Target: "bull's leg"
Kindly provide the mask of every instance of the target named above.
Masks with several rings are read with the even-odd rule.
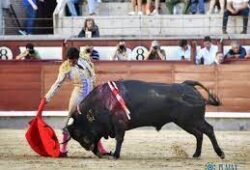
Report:
[[[120,157],[120,153],[122,145],[124,138],[125,133],[125,129],[122,123],[120,122],[116,124],[115,127],[115,132],[116,146],[115,153],[114,151],[113,157],[117,159]]]
[[[192,125],[187,125],[185,126],[181,124],[178,124],[179,126],[189,133],[195,136],[197,144],[196,142],[196,150],[194,154],[193,155],[194,158],[198,158],[201,154],[203,139],[203,133],[198,129],[194,126]]]
[[[115,151],[113,155],[114,158],[118,159],[120,156],[121,149],[124,138],[125,131],[118,131],[120,132],[116,132],[116,138],[115,136],[116,142],[116,147]]]
[[[203,138],[203,133],[198,130],[199,129],[191,128],[186,128],[183,130],[185,130],[190,133],[194,135],[196,139],[196,149],[194,154],[193,155],[194,158],[196,158],[200,157],[202,148]]]
[[[194,158],[196,158],[200,157],[202,148],[203,138],[203,133],[201,133],[201,132],[194,129],[192,133],[196,138],[197,143],[196,144],[196,150],[194,154],[193,155]]]
[[[218,156],[222,159],[226,158],[225,157],[224,153],[219,146],[216,139],[213,128],[210,124],[205,121],[204,120],[204,124],[202,128],[202,129],[204,132],[209,138],[210,139],[214,149]]]

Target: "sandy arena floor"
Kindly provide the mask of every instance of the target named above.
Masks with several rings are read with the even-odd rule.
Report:
[[[184,131],[171,131],[165,130],[158,132],[154,130],[150,130],[141,129],[129,131],[127,132],[123,146],[120,160],[115,160],[108,158],[99,159],[93,155],[93,154],[82,149],[78,143],[72,140],[69,145],[70,150],[68,158],[59,158],[55,159],[51,158],[46,158],[38,156],[29,148],[24,136],[26,130],[14,130],[0,129],[0,170],[25,169],[36,169],[43,170],[50,169],[56,170],[69,169],[73,170],[78,169],[84,170],[89,169],[149,169],[194,170],[204,170],[208,162],[212,162],[216,169],[219,169],[219,166],[237,166],[238,170],[242,169],[246,170],[250,170],[250,131],[240,132],[225,132],[221,131],[216,133],[217,138],[220,145],[223,149],[226,156],[226,160],[221,160],[215,153],[210,142],[207,137],[204,136],[203,151],[200,159],[192,159],[192,155],[195,150],[195,138]],[[115,144],[113,138],[106,141],[104,140],[105,145],[112,150]],[[60,131],[57,131],[58,136],[60,136]]]

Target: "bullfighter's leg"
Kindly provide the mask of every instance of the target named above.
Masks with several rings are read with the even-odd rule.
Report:
[[[106,150],[101,141],[101,138],[95,146],[94,150],[92,150],[93,153],[100,158],[103,156],[111,156],[112,154],[111,150],[109,153],[107,150]]]
[[[210,124],[205,121],[204,122],[204,123],[202,127],[203,132],[208,136],[211,141],[212,144],[215,151],[220,158],[223,159],[225,158],[225,154],[224,153],[219,146],[216,139],[213,128]]]
[[[68,115],[64,121],[64,127],[66,127],[72,114],[76,109],[76,107],[80,100],[84,99],[83,98],[81,95],[81,89],[75,87],[72,92],[69,103],[68,110],[69,110]],[[70,136],[69,133],[66,128],[63,128],[62,144],[60,146],[60,151],[62,156],[65,157],[67,156],[68,149],[67,148],[68,143],[67,141]]]
[[[111,153],[112,152],[108,152],[105,148],[101,141],[101,139],[100,139],[97,145],[98,150],[101,155],[110,155]]]
[[[67,150],[68,141],[70,137],[70,135],[67,129],[68,128],[64,128],[63,128],[62,137],[62,144],[60,146],[60,156],[63,157],[67,157],[68,149]],[[66,127],[67,124],[69,120],[69,118],[68,116],[65,120],[65,125],[64,127]]]

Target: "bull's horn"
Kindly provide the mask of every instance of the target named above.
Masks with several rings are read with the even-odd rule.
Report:
[[[77,112],[78,114],[82,114],[82,111],[81,113],[80,108],[78,104],[77,106]]]
[[[67,126],[69,126],[73,124],[74,122],[74,120],[71,116],[68,121]]]

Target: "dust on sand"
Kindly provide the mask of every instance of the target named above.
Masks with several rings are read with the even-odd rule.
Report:
[[[38,156],[31,150],[26,141],[24,135],[26,130],[18,130],[0,129],[0,169],[8,170],[17,169],[37,169],[42,170],[49,169],[58,170],[69,169],[73,170],[78,169],[134,169],[148,169],[195,170],[193,169],[204,170],[207,163],[211,162],[217,166],[220,164],[231,164],[236,165],[239,170],[243,169],[248,170],[250,169],[250,131],[233,131],[235,132],[224,131],[216,132],[217,139],[219,144],[224,151],[226,158],[222,161],[213,150],[211,143],[207,137],[204,137],[204,139],[201,158],[197,159],[192,158],[196,145],[196,141],[193,136],[183,131],[173,130],[163,130],[159,132],[149,129],[140,129],[128,131],[126,134],[121,153],[121,158],[118,160],[114,160],[108,157],[100,159],[96,157],[90,152],[85,151],[78,143],[72,140],[70,141],[69,146],[70,150],[67,158],[47,158]],[[114,138],[107,140],[103,140],[104,144],[110,149],[114,149],[115,143]],[[57,131],[58,136],[61,136],[61,132]]]

